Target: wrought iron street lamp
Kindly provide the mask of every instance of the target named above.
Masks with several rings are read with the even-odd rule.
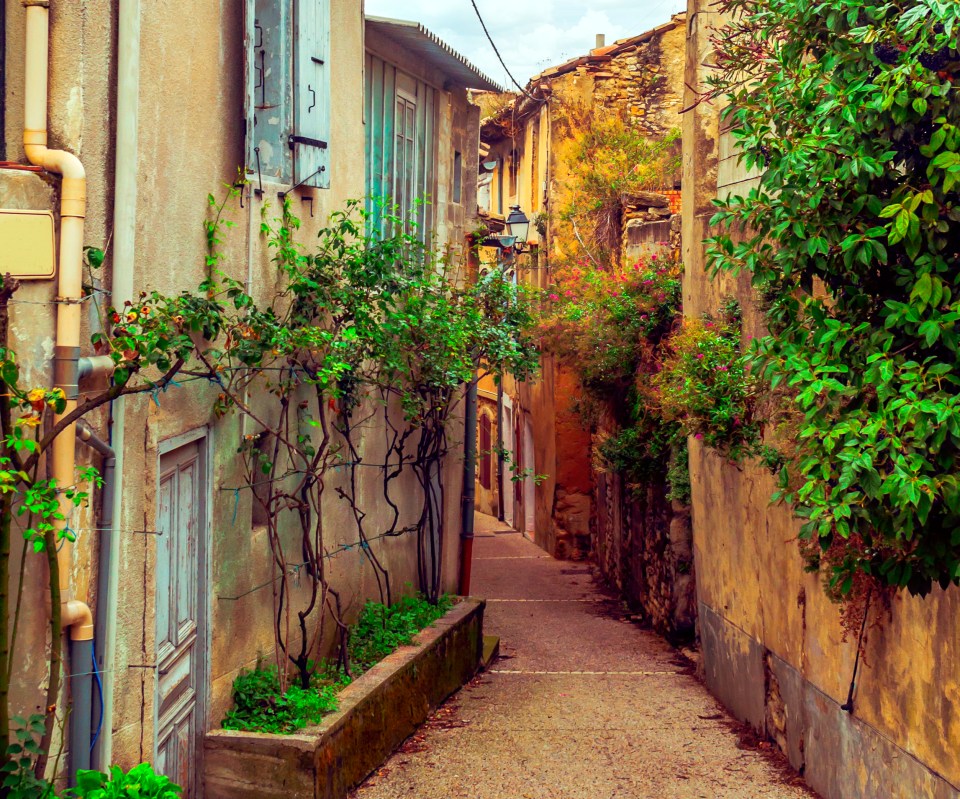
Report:
[[[510,212],[505,223],[510,236],[514,239],[513,246],[517,253],[526,251],[528,247],[528,238],[530,223],[529,219],[521,209],[519,205],[514,205],[510,207]]]

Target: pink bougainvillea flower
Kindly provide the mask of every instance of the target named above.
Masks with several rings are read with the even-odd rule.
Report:
[[[648,278],[641,281],[646,285],[651,284],[654,282],[652,278]]]
[[[705,325],[706,328],[710,328],[714,327],[714,323],[712,322],[706,322]]]
[[[715,369],[718,371],[724,371],[724,372],[728,371],[728,367],[726,366],[719,366]]]
[[[696,355],[697,359],[702,359],[704,358],[704,354],[703,353],[699,353]]]
[[[696,432],[695,437],[698,440],[702,440],[703,438],[703,434],[701,433],[697,433]]]
[[[560,298],[557,294],[553,293],[549,294],[549,299],[553,301],[558,301]]]

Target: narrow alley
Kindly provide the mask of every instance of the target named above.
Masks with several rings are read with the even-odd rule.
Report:
[[[354,794],[355,799],[439,798],[498,799],[697,799],[810,797],[811,793],[770,753],[741,742],[737,727],[693,675],[691,665],[658,636],[624,619],[620,606],[595,583],[588,563],[556,561],[520,534],[485,516],[477,515],[474,594],[487,599],[485,631],[501,637],[501,656],[491,669],[448,701],[433,718]]]

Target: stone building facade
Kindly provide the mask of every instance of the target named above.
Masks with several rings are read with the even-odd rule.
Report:
[[[601,43],[587,54],[546,70],[529,81],[524,95],[488,103],[498,109],[482,122],[482,214],[492,229],[499,229],[512,206],[518,205],[532,221],[527,252],[514,257],[506,267],[528,284],[543,290],[550,284],[552,266],[574,257],[578,247],[560,218],[567,203],[579,120],[594,114],[615,113],[650,140],[661,140],[680,129],[685,45],[685,19],[682,13],[661,26],[607,46]],[[642,508],[617,476],[596,471],[591,460],[592,435],[606,430],[586,430],[574,407],[580,390],[573,373],[545,351],[538,380],[520,384],[507,380],[504,388],[520,430],[529,430],[529,443],[514,460],[518,473],[504,476],[501,489],[507,505],[516,504],[508,518],[558,557],[579,557],[595,552],[604,575],[640,611],[666,632],[690,635],[693,625],[692,576],[687,515],[664,502]],[[669,248],[678,254],[680,239],[680,174],[666,177],[660,189],[623,199],[621,261]],[[544,480],[521,491],[512,491],[508,482],[514,475],[526,483],[531,472]],[[491,247],[482,257],[492,269],[498,254]],[[677,552],[660,565],[661,555],[669,550]]]

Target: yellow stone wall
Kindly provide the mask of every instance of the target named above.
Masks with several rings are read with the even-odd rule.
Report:
[[[710,688],[737,714],[777,741],[824,799],[957,797],[960,784],[960,589],[936,590],[924,600],[899,593],[889,604],[875,603],[869,617],[851,715],[844,711],[853,671],[856,641],[844,640],[839,607],[826,598],[819,575],[806,573],[797,546],[798,524],[788,509],[770,505],[774,478],[761,468],[736,467],[692,440],[690,450],[696,571],[705,674]],[[683,247],[685,265],[684,308],[689,317],[716,310],[723,296],[735,294],[745,306],[745,336],[763,332],[747,277],[709,280],[705,274],[703,239],[709,234],[710,199],[727,190],[741,191],[754,178],[723,152],[716,104],[700,104],[690,89],[685,103],[694,108],[684,116]],[[710,47],[708,37],[718,18],[711,0],[690,0],[686,80],[690,87],[703,87]]]

